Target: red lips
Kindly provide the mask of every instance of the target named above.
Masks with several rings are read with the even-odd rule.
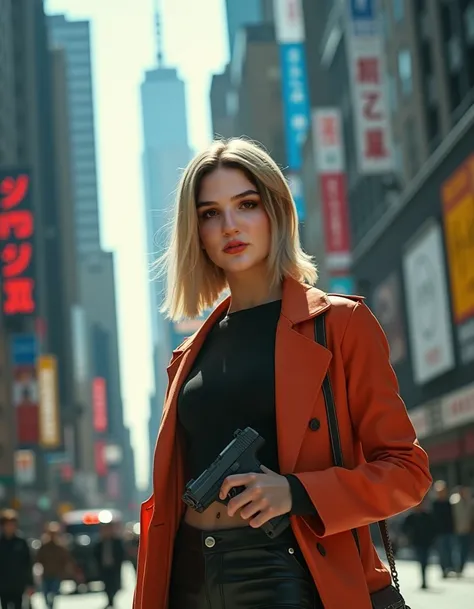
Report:
[[[241,253],[248,245],[248,244],[238,240],[233,240],[229,242],[228,242],[224,248],[223,251],[226,253],[230,254],[234,254]]]

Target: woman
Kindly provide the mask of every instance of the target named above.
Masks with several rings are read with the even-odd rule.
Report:
[[[311,260],[300,247],[295,206],[283,175],[269,156],[254,144],[238,139],[215,143],[191,162],[182,176],[171,245],[167,253],[168,287],[165,307],[171,318],[194,317],[217,302],[227,288],[231,295],[220,302],[199,331],[175,350],[168,371],[169,383],[154,460],[154,494],[142,507],[139,559],[134,609],[246,609],[288,607],[339,609],[346,607],[371,609],[370,592],[389,586],[390,578],[371,542],[368,525],[418,504],[431,484],[426,455],[418,445],[390,366],[387,342],[380,327],[360,298],[331,297],[312,286],[318,277]],[[263,465],[261,473],[241,472],[228,476],[221,486],[221,500],[233,488],[246,487],[225,506],[217,501],[201,514],[185,506],[181,499],[186,483],[207,468],[232,438],[233,431],[251,426],[267,441],[258,456]],[[348,469],[333,467],[321,383],[329,370],[338,414],[342,447]],[[289,514],[292,526],[271,541],[260,528],[270,518]],[[326,315],[328,350],[314,341],[314,318]],[[350,532],[358,528],[360,553]]]

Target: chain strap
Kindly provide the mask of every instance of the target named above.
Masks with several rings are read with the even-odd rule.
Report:
[[[384,520],[379,522],[379,526],[390,570],[393,583],[398,592],[400,592],[400,588],[398,572],[396,567],[395,556],[392,543],[388,529],[387,522]]]

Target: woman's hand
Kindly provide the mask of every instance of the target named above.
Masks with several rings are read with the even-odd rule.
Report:
[[[291,512],[292,500],[290,487],[286,478],[261,465],[262,473],[251,473],[230,475],[224,480],[219,495],[221,500],[225,499],[231,488],[245,486],[246,489],[230,500],[227,507],[228,515],[232,517],[241,509],[240,516],[249,521],[250,526],[257,529],[272,518]]]

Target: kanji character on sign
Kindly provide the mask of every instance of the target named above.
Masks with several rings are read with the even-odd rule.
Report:
[[[359,83],[372,84],[380,84],[380,75],[379,71],[380,63],[378,57],[362,57],[357,59],[357,80]]]
[[[363,107],[362,109],[364,117],[368,120],[379,120],[383,117],[380,109],[377,109],[377,103],[380,99],[381,95],[379,91],[366,91],[362,93],[363,101],[362,99]]]
[[[323,116],[320,120],[320,124],[322,144],[326,146],[333,146],[337,144],[337,136],[336,121],[334,116]]]
[[[0,214],[0,240],[8,240],[12,235],[17,239],[29,239],[33,234],[33,217],[30,211],[24,210],[18,210]]]
[[[4,265],[3,270],[3,276],[6,278],[15,277],[22,274],[29,266],[31,261],[33,248],[31,243],[23,243],[19,244],[11,243],[6,245],[6,246],[1,254],[1,259]]]
[[[304,102],[305,98],[304,91],[302,87],[296,84],[290,94],[290,99],[292,103],[296,104],[300,104]]]
[[[388,154],[385,144],[384,132],[382,128],[378,128],[376,129],[370,129],[365,132],[365,154],[367,158],[378,159],[386,158]]]
[[[288,58],[291,63],[300,63],[301,55],[300,51],[298,48],[294,47],[289,50],[288,54]]]
[[[4,280],[3,287],[4,297],[3,308],[4,314],[8,315],[27,314],[32,314],[35,310],[35,305],[33,297],[34,285],[33,279],[27,278],[13,278]]]
[[[307,127],[307,120],[304,114],[297,114],[292,117],[291,121],[293,129],[304,131]]]
[[[16,206],[23,200],[27,193],[29,185],[29,177],[26,175],[21,175],[16,178],[10,177],[5,177],[0,183],[0,207],[6,210],[11,209]]]

